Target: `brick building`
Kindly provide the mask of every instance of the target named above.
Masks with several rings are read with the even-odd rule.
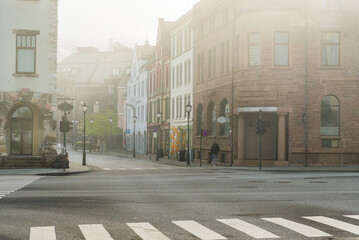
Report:
[[[169,32],[172,22],[165,21],[161,17],[158,21],[157,42],[156,40],[155,52],[152,57],[148,61],[146,66],[148,73],[147,93],[148,127],[148,152],[153,154],[156,150],[157,140],[153,133],[157,130],[158,140],[158,148],[164,155],[168,156],[170,149],[170,137],[169,133],[170,127],[170,84],[169,80],[170,68],[170,36]],[[160,114],[160,118],[157,118],[157,114]]]
[[[262,151],[263,164],[270,166],[309,165],[334,165],[359,163],[359,153],[357,136],[359,128],[358,115],[358,70],[357,57],[359,49],[358,40],[359,31],[355,27],[358,23],[359,2],[352,0],[240,0],[201,0],[193,9],[194,47],[194,136],[195,158],[199,158],[200,129],[207,129],[210,136],[203,139],[202,159],[206,159],[213,140],[217,141],[222,149],[220,158],[223,162],[249,166],[258,164],[259,138],[255,131],[255,122],[258,117],[258,111],[262,110],[267,129],[263,136]],[[228,120],[224,123],[217,122],[221,115]]]

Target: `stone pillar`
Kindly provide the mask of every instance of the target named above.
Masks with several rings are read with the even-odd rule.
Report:
[[[238,159],[241,161],[245,160],[245,119],[243,114],[240,114],[238,118]]]
[[[286,119],[286,113],[278,113],[278,161],[276,161],[275,165],[278,166],[287,166],[288,164],[288,162],[284,160],[286,160],[286,133],[285,129]]]

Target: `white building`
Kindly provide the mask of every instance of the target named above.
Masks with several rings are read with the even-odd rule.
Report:
[[[170,30],[171,38],[171,105],[170,103],[171,110],[170,114],[171,124],[171,151],[172,155],[175,154],[180,150],[187,150],[187,136],[188,116],[186,110],[186,105],[190,104],[192,107],[193,91],[193,32],[191,28],[192,18],[192,11],[189,11],[175,22]],[[191,111],[189,124],[190,128],[190,140],[191,142],[193,115]]]
[[[134,52],[132,65],[131,78],[127,83],[127,97],[126,102],[127,106],[126,129],[130,131],[126,135],[126,142],[127,150],[133,150],[133,142],[135,138],[135,144],[136,152],[144,154],[148,153],[147,152],[147,82],[148,72],[145,66],[147,62],[149,57],[154,53],[155,47],[149,45],[147,40],[144,46],[140,46],[136,44],[134,48]],[[136,121],[134,125],[134,116],[137,116]]]
[[[37,166],[45,166],[45,161],[41,162],[41,157],[44,153],[44,144],[55,142],[55,134],[56,123],[53,119],[53,113],[56,109],[56,97],[55,93],[56,83],[57,55],[57,18],[58,2],[53,0],[31,1],[19,0],[15,1],[0,1],[0,119],[0,156],[0,167],[24,167],[37,157]],[[14,156],[26,156],[27,160],[32,159],[31,161],[15,164],[15,160],[10,158]]]

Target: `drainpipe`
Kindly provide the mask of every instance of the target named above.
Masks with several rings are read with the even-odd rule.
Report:
[[[309,166],[308,165],[308,0],[305,0],[305,36],[304,34],[305,40],[305,62],[304,60],[305,68],[304,66],[305,74],[305,114],[304,118],[305,124],[305,167]]]
[[[236,17],[235,8],[235,1],[233,1],[233,14],[232,19],[233,17],[232,32],[232,74],[231,85],[232,83],[231,96],[231,123],[230,121],[231,127],[230,133],[231,143],[231,166],[233,166],[234,157],[233,150],[233,139],[234,130],[233,132],[234,124],[234,81],[234,49],[237,49],[234,47],[235,39],[235,19],[236,21],[235,15]]]

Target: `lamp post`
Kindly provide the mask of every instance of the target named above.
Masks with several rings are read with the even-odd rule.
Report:
[[[160,112],[156,114],[158,125],[157,139],[156,150],[156,161],[159,161],[158,147],[159,143],[159,139],[160,127],[160,122],[161,114]]]
[[[84,103],[81,107],[82,110],[84,114],[84,122],[83,137],[83,160],[82,165],[86,166],[86,154],[85,150],[86,150],[85,146],[85,142],[86,136],[85,137],[86,132],[86,128],[85,115],[88,108],[88,107],[85,102]]]
[[[111,116],[109,120],[110,124],[110,138],[109,147],[109,151],[113,150],[112,149],[112,124],[113,120]]]
[[[136,148],[135,143],[136,134],[135,133],[135,125],[137,120],[137,116],[135,114],[133,117],[134,126],[133,137],[133,158],[137,157],[136,156],[135,149]]]
[[[190,138],[189,133],[190,133],[189,129],[189,125],[190,113],[192,109],[192,105],[191,107],[190,103],[187,104],[185,108],[186,108],[188,119],[187,137],[187,166],[190,166],[190,157],[189,150],[190,152],[189,144]]]
[[[90,147],[90,153],[92,153],[92,149],[93,139],[93,133],[92,129],[93,119],[90,119],[91,132]]]
[[[75,151],[77,151],[77,136],[78,124],[78,120],[76,120],[74,121],[75,125],[74,138],[74,145],[75,143],[74,147],[75,145]]]

